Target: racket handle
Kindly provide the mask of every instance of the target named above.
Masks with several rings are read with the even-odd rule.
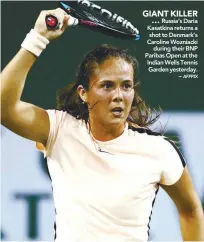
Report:
[[[45,18],[46,25],[49,30],[54,30],[60,28],[58,27],[62,27],[59,25],[63,23],[59,23],[59,21],[57,17],[55,16],[50,14],[51,15],[47,15]],[[79,21],[78,19],[73,17],[70,15],[69,14],[68,26],[73,26],[78,25]]]

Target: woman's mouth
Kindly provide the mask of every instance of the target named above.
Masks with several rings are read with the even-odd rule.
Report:
[[[119,117],[122,115],[123,109],[119,107],[117,107],[111,110],[111,111],[114,116]]]

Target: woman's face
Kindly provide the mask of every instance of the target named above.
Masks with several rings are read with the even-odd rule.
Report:
[[[134,71],[132,65],[123,59],[114,57],[112,57],[99,64],[90,77],[90,84],[89,89],[87,93],[87,101],[89,108],[89,118],[92,124],[99,124],[105,127],[106,125],[109,127],[113,125],[115,126],[119,125],[124,124],[129,114],[133,100],[134,96],[134,91],[133,87],[134,83]]]

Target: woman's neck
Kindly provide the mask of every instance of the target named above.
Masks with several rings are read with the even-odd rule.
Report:
[[[103,141],[108,141],[114,139],[118,137],[124,132],[125,124],[115,125],[110,126],[110,124],[107,128],[107,126],[104,127],[103,125],[99,124],[93,124],[93,123],[89,121],[89,129],[92,135],[96,140]]]

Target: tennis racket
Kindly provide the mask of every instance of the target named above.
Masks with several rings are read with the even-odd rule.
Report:
[[[66,13],[70,15],[69,26],[73,25],[77,25],[81,26],[97,31],[110,35],[114,37],[125,39],[131,39],[138,40],[140,39],[139,30],[135,27],[126,19],[121,16],[106,9],[87,0],[79,0],[77,1],[70,1],[68,4],[68,1],[59,1],[59,5]],[[54,29],[58,28],[59,24],[58,19],[52,15],[48,15],[45,20],[48,29],[54,30]]]

